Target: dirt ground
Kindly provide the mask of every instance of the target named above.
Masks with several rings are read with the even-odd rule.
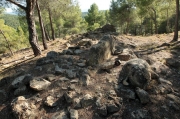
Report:
[[[173,33],[169,34],[161,34],[150,36],[140,36],[120,35],[116,36],[119,42],[125,44],[126,47],[132,49],[135,54],[138,58],[143,58],[152,63],[151,67],[156,67],[156,71],[159,72],[164,69],[168,67],[168,71],[164,74],[158,74],[163,78],[169,81],[173,84],[173,89],[176,93],[180,91],[180,69],[175,68],[170,66],[164,67],[161,65],[166,66],[166,59],[171,58],[176,60],[180,60],[180,42],[170,43],[173,37]],[[14,56],[1,56],[0,65],[0,79],[7,77],[16,77],[22,73],[22,71],[28,71],[32,70],[35,66],[38,59],[46,56],[46,54],[50,51],[62,52],[63,50],[68,48],[69,42],[68,40],[60,39],[55,39],[57,40],[48,42],[48,50],[42,50],[42,56],[34,57],[31,49],[25,49],[27,50],[17,52]],[[136,110],[138,107],[147,110],[152,119],[180,119],[180,110],[177,110],[169,108],[168,109],[164,107],[168,102],[166,95],[157,95],[151,94],[151,102],[145,105],[139,103],[135,103],[131,100],[124,100],[122,109],[118,112],[112,115],[108,115],[108,116],[103,118],[112,119],[130,119],[129,114],[132,110]],[[100,87],[103,93],[109,92],[109,89],[113,89],[114,84],[113,86],[111,82],[112,81],[106,82],[107,77],[111,77],[118,78],[119,71],[121,70],[122,66],[119,66],[113,69],[114,74],[103,73],[95,75],[92,82],[90,82],[94,84],[85,88],[79,87],[79,91],[83,89],[84,92],[89,92],[95,95],[94,91]],[[4,119],[8,119],[13,118],[12,113],[10,106],[10,103],[14,97],[12,94],[5,103],[0,105],[0,118]],[[93,115],[94,111],[93,106],[85,109],[79,109],[79,118],[84,119],[101,118]],[[46,107],[40,110],[41,114],[48,118],[55,112],[56,112],[57,108],[50,109]],[[39,94],[43,97],[41,98],[48,96],[43,92]],[[0,88],[0,89],[7,88],[9,86],[4,86]],[[65,87],[70,84],[60,84]],[[63,103],[64,99],[58,101]],[[67,107],[64,104],[61,108]],[[116,118],[116,114],[121,116]],[[33,90],[31,93],[34,94]],[[73,45],[75,44],[70,44]]]

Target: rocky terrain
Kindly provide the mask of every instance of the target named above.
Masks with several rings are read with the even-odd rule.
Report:
[[[1,67],[0,94],[0,118],[5,119],[75,119],[179,119],[180,115],[180,59],[180,42],[169,43],[172,39],[173,34],[164,34],[144,37],[140,36],[120,35],[115,32],[109,32],[109,30],[105,30],[99,29],[99,30],[83,34],[75,35],[61,39],[57,39],[48,43],[49,50],[44,50],[42,56],[37,57],[33,57],[31,49],[27,49],[17,52],[14,57],[2,56],[0,63]]]

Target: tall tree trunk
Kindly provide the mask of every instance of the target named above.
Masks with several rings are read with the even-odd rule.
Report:
[[[55,34],[52,22],[52,16],[50,8],[48,8],[49,16],[51,28],[52,34],[52,39],[55,40]]]
[[[38,45],[37,40],[36,31],[34,17],[33,19],[34,15],[34,9],[36,5],[36,1],[38,0],[25,0],[26,2],[26,7],[13,0],[5,0],[13,4],[18,6],[19,8],[23,9],[26,13],[26,17],[28,26],[29,36],[29,41],[35,56],[41,55],[41,51]]]
[[[26,0],[27,2],[26,13],[26,17],[28,25],[29,37],[29,41],[35,56],[41,55],[41,51],[39,47],[37,42],[37,38],[36,35],[37,37],[35,24],[34,17],[34,9],[36,4],[36,0]]]
[[[176,0],[176,18],[175,23],[174,36],[172,42],[177,41],[178,41],[178,27],[179,13],[179,0]]]
[[[45,34],[44,25],[42,20],[40,8],[38,2],[38,0],[36,2],[36,4],[38,13],[40,26],[41,29],[42,39],[44,50],[48,49],[47,42],[46,44]]]
[[[152,9],[154,13],[154,18],[153,19],[155,26],[155,33],[158,34],[157,19],[157,14],[155,9],[153,7]]]

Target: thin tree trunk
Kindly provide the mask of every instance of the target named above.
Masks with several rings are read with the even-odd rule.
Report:
[[[179,0],[176,0],[176,18],[175,23],[174,36],[172,42],[177,41],[178,41],[178,26],[179,12]]]
[[[169,9],[168,11],[169,7],[167,10],[167,21],[166,32],[169,33]]]
[[[49,15],[50,23],[52,34],[52,39],[55,40],[55,34],[52,22],[52,16],[50,8],[48,8]]]
[[[47,40],[50,41],[50,38],[48,33],[47,32],[46,28],[44,26],[45,35]]]
[[[154,13],[154,18],[153,19],[155,26],[155,33],[158,34],[157,21],[157,16],[156,11],[153,7],[152,9]]]
[[[26,17],[28,26],[29,36],[29,41],[35,56],[41,55],[41,51],[39,47],[37,42],[37,38],[36,35],[37,37],[35,23],[33,16],[34,18],[34,8],[36,4],[36,0],[31,0],[33,1],[29,1],[27,2],[26,13]]]
[[[44,25],[42,20],[40,8],[37,0],[36,3],[39,19],[40,27],[41,29],[42,39],[44,50],[48,49],[48,48],[45,37]]]
[[[59,35],[59,39],[61,34],[60,31],[60,25],[58,28]]]
[[[11,49],[10,46],[9,42],[8,41],[2,30],[0,28],[0,31],[3,36],[5,40],[8,45],[8,47],[11,53],[11,55],[15,55],[14,54]]]

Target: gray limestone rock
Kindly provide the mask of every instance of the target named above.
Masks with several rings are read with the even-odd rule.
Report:
[[[148,115],[148,111],[146,110],[141,109],[131,112],[131,118],[134,119],[150,119],[152,118]]]
[[[72,91],[70,91],[65,93],[64,92],[64,96],[65,98],[67,103],[72,103],[74,99],[75,95],[76,97],[76,92]]]
[[[7,97],[7,95],[5,91],[4,90],[0,90],[0,104],[6,101]]]
[[[47,98],[46,96],[45,103],[44,101],[45,105],[52,107],[56,106],[57,104],[54,97],[50,96],[48,96]]]
[[[126,98],[131,99],[135,99],[135,92],[129,89],[120,89],[120,93],[124,95]]]
[[[76,78],[77,74],[75,70],[66,70],[66,74],[68,78],[72,79]]]
[[[58,57],[58,53],[54,51],[51,51],[47,53],[46,57],[52,59],[54,59]]]
[[[152,71],[150,66],[149,65],[146,61],[142,59],[136,59],[138,58],[130,60],[123,66],[123,67],[120,73],[119,78],[119,82],[121,82],[122,81],[124,85],[129,85],[129,84],[134,87],[139,87],[143,89],[146,89],[149,84],[149,83],[151,80],[151,75],[157,75],[157,77],[159,77],[158,74],[157,74],[153,71]],[[159,78],[157,78],[158,83],[160,83]]]
[[[90,80],[90,76],[87,74],[83,74],[83,75],[79,77],[81,78],[79,78],[82,84],[85,86],[89,85]]]
[[[30,81],[30,88],[35,89],[33,90],[39,91],[47,89],[47,88],[51,83],[48,81],[44,79],[40,78],[36,79],[34,79]]]
[[[64,74],[66,70],[59,67],[57,63],[55,66],[55,73],[58,74]]]
[[[149,95],[145,90],[138,88],[136,88],[136,94],[137,94],[139,98],[141,103],[144,104],[148,103],[150,100]]]
[[[115,40],[112,36],[108,35],[106,35],[98,42],[99,43],[95,45],[90,48],[90,50],[88,60],[88,64],[94,66],[98,65],[99,64],[100,64],[106,60],[110,58],[111,54],[115,53],[114,52],[115,46]]]
[[[18,88],[14,91],[14,95],[16,96],[25,95],[27,92],[27,88],[24,84],[24,86],[22,86]]]
[[[82,107],[86,107],[92,105],[94,103],[95,103],[94,99],[95,98],[90,95],[91,94],[86,94],[81,100],[81,103]]]
[[[79,111],[72,109],[70,109],[69,111],[70,115],[70,119],[78,119],[78,115],[79,117],[78,112]]]
[[[106,105],[107,107],[108,114],[114,113],[120,110],[120,107],[116,105],[117,104],[110,102],[112,103],[109,103]]]
[[[18,76],[20,77],[15,78],[11,84],[12,88],[18,88],[25,85],[29,84],[29,82],[34,78],[29,74],[25,74],[27,75]]]
[[[74,98],[73,103],[75,110],[77,108],[81,108],[81,102],[79,98]]]
[[[21,118],[22,119],[27,119],[27,118],[31,119],[38,118],[38,113],[36,105],[29,100],[22,96],[16,98],[12,101],[11,105],[14,116],[18,119],[19,119],[20,116]]]
[[[74,52],[75,55],[78,55],[84,52],[84,51],[80,49],[76,49]]]
[[[107,109],[106,105],[104,105],[102,106],[98,108],[97,107],[97,112],[98,114],[103,116],[107,116],[108,112],[107,114]]]
[[[69,119],[67,115],[67,112],[63,110],[64,111],[56,112],[55,115],[54,113],[50,119]]]

